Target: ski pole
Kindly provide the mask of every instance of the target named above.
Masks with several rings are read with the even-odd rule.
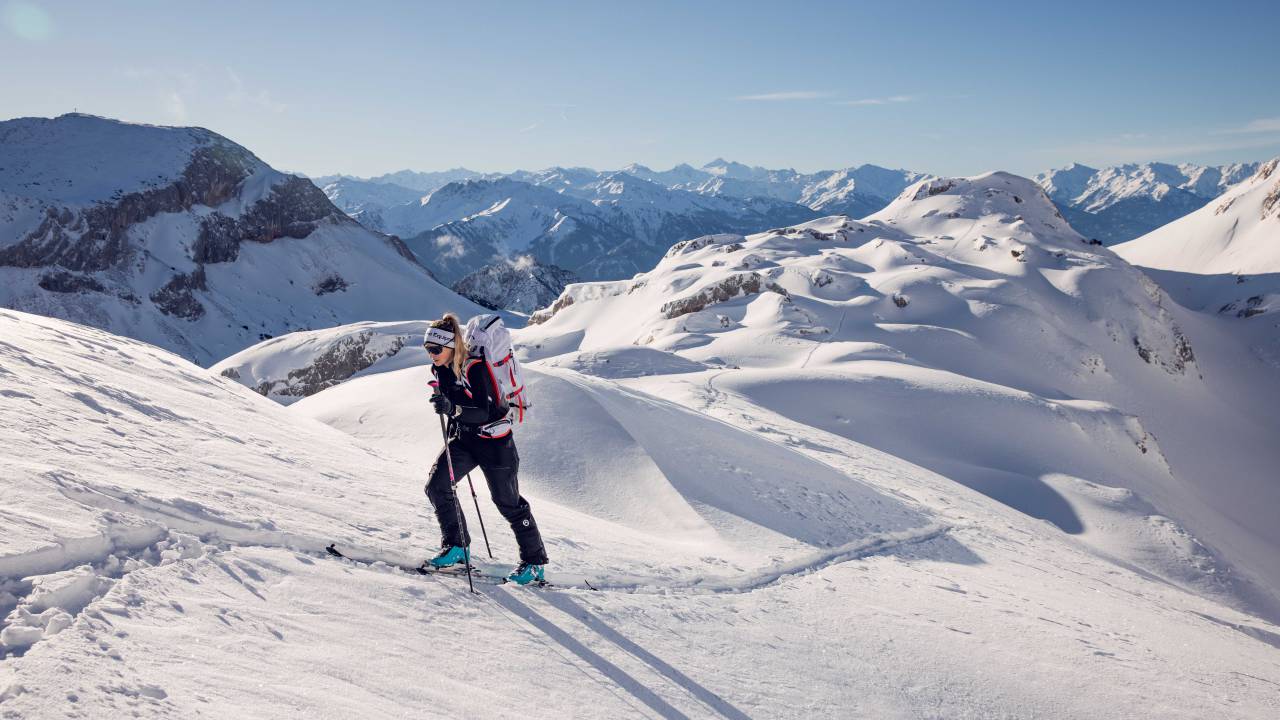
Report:
[[[444,450],[452,491],[456,485],[456,479],[452,464],[449,446],[449,439],[444,416],[440,415],[440,421],[444,446]],[[470,563],[469,544],[463,548],[469,588],[470,592],[475,593],[472,578],[472,564]],[[457,499],[455,489],[455,509],[460,527],[465,531],[465,517],[461,509],[461,503]],[[439,394],[439,386],[434,380],[431,384]]]
[[[466,477],[473,499],[476,508],[477,516],[486,548],[489,559],[494,559],[487,536],[477,496],[472,482],[468,471]]]

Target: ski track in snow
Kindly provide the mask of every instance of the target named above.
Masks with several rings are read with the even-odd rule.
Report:
[[[131,572],[191,559],[205,559],[257,600],[267,602],[262,586],[267,581],[253,563],[236,559],[244,550],[291,551],[296,560],[325,556],[322,538],[277,531],[204,515],[136,493],[129,494],[62,477],[54,479],[64,497],[85,507],[104,511],[104,517],[115,523],[103,536],[77,540],[84,549],[74,553],[64,544],[62,556],[44,551],[41,561],[19,555],[7,557],[3,570],[23,566],[33,573],[22,582],[7,581],[0,589],[11,591],[18,621],[0,630],[15,638],[26,632],[29,643],[6,655],[22,657],[45,638],[54,636],[87,613],[90,623],[130,611],[98,602]],[[775,566],[734,576],[708,577],[678,583],[658,577],[594,580],[551,577],[558,592],[533,591],[533,596],[510,592],[495,583],[477,582],[479,597],[526,635],[535,631],[555,642],[547,645],[566,662],[634,708],[637,702],[665,718],[700,716],[706,712],[731,719],[749,716],[705,686],[603,622],[572,597],[580,592],[609,592],[660,597],[730,594],[743,595],[773,587],[788,579],[808,575],[842,563],[883,555],[939,539],[951,528],[935,524],[915,531],[887,534],[824,550]],[[672,692],[684,692],[702,711],[691,714],[681,711],[614,661],[594,650],[533,607],[542,602],[591,630],[670,685]],[[374,572],[413,561],[382,551],[353,547],[343,549],[351,556],[331,561]],[[115,691],[135,700],[164,704],[169,696],[160,684],[120,685]],[[74,575],[69,592],[65,585],[57,596],[39,593],[47,578]],[[441,583],[452,592],[464,577],[414,576],[427,583]],[[104,640],[98,646],[107,657],[119,659],[119,652]],[[22,685],[5,691],[9,699],[23,693]],[[267,625],[267,632],[283,640],[281,632]],[[603,675],[603,682],[586,668]]]
[[[551,577],[557,587],[648,594],[668,594],[674,591],[694,593],[747,593],[769,587],[790,577],[812,573],[834,564],[892,552],[898,548],[930,541],[945,535],[952,527],[942,524],[933,524],[920,528],[868,537],[833,548],[824,549],[771,566],[736,575],[708,576],[682,581],[653,577],[630,576],[603,578]],[[125,547],[142,549],[173,531],[197,536],[210,543],[221,542],[233,547],[277,548],[321,556],[330,539],[253,527],[240,523],[233,524],[207,517],[193,516],[170,504],[147,499],[145,495],[116,493],[81,482],[60,479],[57,484],[65,497],[86,507],[134,516],[152,524],[149,528],[150,542]],[[395,552],[345,544],[339,548],[348,561],[370,564],[381,562],[397,566],[415,566],[421,561]],[[118,546],[108,535],[97,544],[105,550],[89,561],[101,562]],[[47,567],[32,574],[46,574],[67,568]],[[21,562],[22,555],[5,559],[13,563]],[[477,561],[477,567],[485,568],[486,564]],[[82,564],[83,560],[75,560],[72,565]]]

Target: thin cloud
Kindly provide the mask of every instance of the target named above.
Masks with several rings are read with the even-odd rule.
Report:
[[[189,120],[185,101],[180,93],[176,91],[170,91],[163,100],[164,111],[169,118],[174,122],[178,124],[186,124]]]
[[[1087,162],[1099,162],[1108,164],[1159,159],[1170,159],[1216,152],[1267,147],[1280,144],[1280,136],[1271,136],[1214,140],[1190,138],[1181,139],[1171,138],[1161,141],[1141,143],[1125,142],[1123,137],[1078,143],[1071,145],[1046,149],[1042,152],[1061,155]]]
[[[194,73],[180,70],[130,66],[119,70],[120,75],[129,80],[138,81],[143,81],[172,86],[180,86],[183,90],[188,91],[195,87],[197,83]]]
[[[235,106],[247,106],[278,114],[287,111],[287,105],[275,100],[266,89],[261,89],[254,91],[249,91],[237,73],[231,67],[225,67],[225,71],[231,84],[231,88],[227,95],[227,101]]]
[[[832,104],[840,106],[879,106],[912,102],[918,99],[916,96],[908,95],[896,95],[892,96],[875,98],[868,98],[853,100],[838,101]]]
[[[560,118],[563,122],[568,122],[568,110],[572,110],[577,108],[577,104],[559,103],[550,103],[545,106],[558,110]]]
[[[539,127],[539,124],[535,123],[519,130],[518,133],[526,133],[531,132]]]
[[[756,101],[771,102],[805,100],[823,99],[832,96],[832,93],[827,92],[809,91],[786,91],[779,92],[739,96],[735,99],[741,101]]]
[[[1213,134],[1220,135],[1253,134],[1260,133],[1280,133],[1280,117],[1259,118],[1240,126],[1217,131]]]

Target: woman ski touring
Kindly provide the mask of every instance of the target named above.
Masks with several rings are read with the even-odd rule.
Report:
[[[454,488],[454,483],[477,467],[481,468],[495,505],[513,530],[520,552],[520,562],[506,579],[517,583],[544,582],[544,567],[548,561],[543,543],[528,502],[519,493],[517,475],[519,460],[513,436],[511,414],[514,407],[522,419],[525,406],[521,385],[508,394],[503,391],[499,376],[516,383],[518,364],[511,353],[509,336],[497,315],[483,315],[473,319],[465,331],[455,314],[450,313],[430,324],[423,343],[431,358],[437,392],[430,398],[436,412],[447,418],[447,444],[434,463],[425,490],[435,512],[442,533],[441,551],[427,563],[436,568],[468,563],[470,538]],[[499,338],[506,346],[495,353],[478,339]],[[468,347],[469,337],[480,347]]]

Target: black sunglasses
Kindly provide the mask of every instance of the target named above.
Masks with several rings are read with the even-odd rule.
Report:
[[[425,344],[425,348],[428,353],[432,355],[437,355],[443,352],[445,348],[443,346],[431,344]]]

